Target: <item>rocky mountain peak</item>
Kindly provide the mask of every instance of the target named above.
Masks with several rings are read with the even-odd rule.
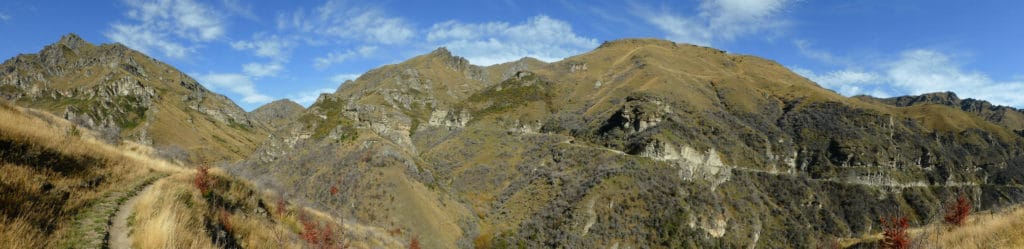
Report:
[[[275,130],[287,124],[297,118],[304,112],[305,108],[293,101],[288,99],[280,99],[261,106],[249,113],[252,118],[257,122],[262,124],[271,130]]]
[[[946,91],[948,92],[941,92],[927,93],[915,96],[904,96],[887,99],[893,104],[899,106],[910,106],[920,104],[937,104],[953,106],[958,106],[961,102],[961,100],[955,93]]]
[[[76,34],[74,33],[69,33],[60,38],[57,44],[62,44],[73,50],[76,50],[81,47],[86,46],[91,46],[92,44],[86,41]]]
[[[438,47],[438,48],[429,53],[429,55],[435,56],[446,57],[452,57],[452,53],[445,47]]]
[[[20,105],[42,109],[94,130],[100,130],[112,137],[132,140],[157,147],[175,147],[192,149],[196,158],[215,160],[227,159],[234,160],[251,150],[265,137],[265,131],[251,121],[246,112],[224,96],[212,92],[198,84],[195,80],[167,64],[154,60],[146,55],[120,44],[93,45],[73,32],[60,38],[57,42],[47,45],[36,54],[23,54],[4,62],[0,67],[0,84],[5,90],[1,96]]]

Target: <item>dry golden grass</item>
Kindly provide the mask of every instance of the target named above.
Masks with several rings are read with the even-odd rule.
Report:
[[[912,231],[917,248],[955,248],[959,249],[992,248],[1024,248],[1024,211],[1024,207],[1018,206],[1001,212],[991,212],[972,214],[965,225],[959,227],[955,227],[944,224],[936,224]]]
[[[0,173],[0,228],[0,244],[7,245],[14,243],[22,245],[13,248],[29,248],[54,247],[73,228],[71,222],[75,215],[87,209],[92,203],[110,192],[124,187],[128,183],[138,180],[155,171],[179,172],[180,168],[138,153],[124,150],[99,141],[93,132],[78,127],[60,118],[43,112],[15,107],[5,102],[0,102]]]
[[[952,226],[941,221],[937,221],[925,226],[908,229],[912,243],[912,248],[924,248],[931,249],[936,248],[967,249],[1024,248],[1024,225],[1024,206],[1016,206],[1005,210],[994,212],[989,211],[972,214],[968,217],[966,224],[960,227]],[[872,244],[882,239],[882,234],[873,234],[861,237],[841,239],[842,248],[845,248],[860,244]]]
[[[0,244],[10,248],[42,248],[47,244],[45,234],[34,227],[30,222],[20,218],[10,219],[0,216]]]
[[[134,248],[216,248],[208,236],[204,234],[205,219],[203,209],[197,207],[202,204],[192,202],[194,193],[188,184],[181,184],[189,181],[187,174],[178,174],[158,181],[153,186],[148,192],[139,196],[135,208],[133,225],[131,234]]]
[[[215,180],[210,194],[203,195],[192,184],[194,174],[188,173],[176,174],[158,181],[151,190],[141,195],[135,208],[132,234],[133,246],[137,248],[217,248],[208,234],[208,223],[228,224],[231,235],[242,248],[303,248],[303,243],[299,239],[297,234],[303,231],[293,210],[282,215],[275,215],[273,210],[261,210],[259,202],[270,203],[263,201],[262,195],[257,194],[251,184],[226,176],[218,168],[210,171]],[[227,209],[231,205],[237,205],[237,210]],[[212,203],[216,199],[226,203]],[[291,205],[290,210],[298,209]]]

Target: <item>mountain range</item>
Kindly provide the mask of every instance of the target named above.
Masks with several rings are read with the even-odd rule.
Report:
[[[825,247],[834,238],[856,238],[880,232],[879,218],[903,214],[915,227],[941,220],[948,200],[967,195],[977,209],[992,210],[1024,202],[1024,111],[973,99],[960,99],[952,92],[887,98],[841,96],[770,60],[710,48],[653,39],[628,39],[606,42],[592,51],[549,63],[531,58],[485,67],[474,65],[444,48],[364,73],[306,108],[287,100],[275,101],[249,113],[174,68],[120,44],[93,45],[70,33],[37,53],[19,55],[0,64],[0,95],[18,105],[44,110],[104,134],[112,141],[129,140],[154,146],[167,158],[189,163],[220,162],[232,174],[299,199],[346,220],[416,235],[426,248],[586,248],[709,247],[744,248]]]

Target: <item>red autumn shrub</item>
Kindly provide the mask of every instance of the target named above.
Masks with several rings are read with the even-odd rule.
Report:
[[[303,213],[299,217],[303,227],[302,238],[306,243],[309,248],[326,249],[339,249],[348,248],[349,246],[343,238],[344,236],[344,230],[340,229],[336,232],[334,227],[329,222],[321,224],[321,223],[313,220],[308,215]]]
[[[970,201],[964,194],[960,194],[956,199],[955,202],[948,206],[946,212],[944,219],[946,223],[957,226],[962,226],[965,222],[971,211],[972,205]]]
[[[419,241],[417,237],[413,237],[410,242],[409,245],[409,249],[421,249],[421,247]]]
[[[213,183],[213,179],[209,172],[210,167],[205,164],[198,167],[196,170],[195,176],[193,180],[193,184],[200,190],[203,195],[209,192],[211,187]]]
[[[275,210],[278,216],[281,216],[285,214],[287,203],[284,199],[284,198],[279,196],[277,201],[276,202],[276,210]]]
[[[221,224],[224,230],[230,233],[233,232],[233,226],[230,220],[230,213],[226,210],[222,208],[219,210],[218,219],[219,223]]]
[[[332,186],[330,189],[330,194],[333,196],[338,194],[339,190],[337,187],[338,186]]]
[[[884,218],[880,219],[883,231],[883,235],[884,237],[880,246],[886,249],[905,249],[910,248],[911,244],[910,238],[907,232],[909,225],[909,220],[905,217],[900,216],[898,217],[892,217],[888,220]]]
[[[306,215],[302,214],[300,217],[300,221],[303,227],[303,230],[301,235],[303,240],[307,242],[307,244],[317,244],[319,240],[318,232],[319,232],[318,226],[317,222],[312,220]]]

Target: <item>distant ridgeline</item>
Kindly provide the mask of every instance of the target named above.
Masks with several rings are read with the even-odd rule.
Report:
[[[474,65],[442,48],[398,64],[377,68],[319,98],[309,109],[274,102],[260,114],[244,112],[226,98],[208,91],[177,70],[119,45],[92,46],[71,35],[35,55],[21,55],[4,63],[0,75],[3,97],[101,127],[119,127],[120,136],[161,145],[177,145],[203,157],[246,160],[231,167],[232,172],[297,195],[343,218],[418,235],[425,248],[518,247],[749,247],[826,246],[835,238],[880,233],[879,218],[899,214],[909,217],[913,226],[940,221],[947,203],[961,193],[967,195],[977,209],[992,209],[1024,201],[1024,112],[944,93],[883,99],[862,96],[847,98],[818,85],[770,60],[668,41],[636,39],[608,42],[589,52],[549,64],[532,58],[484,67]]]

